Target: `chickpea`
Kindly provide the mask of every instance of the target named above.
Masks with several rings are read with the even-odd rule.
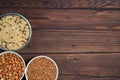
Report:
[[[1,55],[0,56],[0,64],[1,62],[0,67],[0,80],[20,80],[20,79],[22,76],[24,69],[24,64],[21,59],[20,57],[15,54],[11,53],[6,53]]]

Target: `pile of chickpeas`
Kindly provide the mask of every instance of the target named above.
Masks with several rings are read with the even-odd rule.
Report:
[[[21,78],[24,73],[24,66],[25,66],[23,61],[22,60],[17,54],[13,53],[4,53],[0,55],[0,80],[20,80]]]

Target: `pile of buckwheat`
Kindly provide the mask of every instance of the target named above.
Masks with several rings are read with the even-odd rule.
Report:
[[[31,61],[27,69],[27,72],[28,80],[55,80],[57,71],[56,68],[55,64],[50,60],[46,58],[42,57],[44,58],[37,58],[32,61],[32,63]]]
[[[0,56],[0,80],[20,80],[20,79],[22,76],[24,72],[24,64],[21,58],[17,55],[13,53],[5,53],[1,55]]]

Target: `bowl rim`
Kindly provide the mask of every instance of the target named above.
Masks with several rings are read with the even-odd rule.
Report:
[[[41,55],[42,56],[37,56],[31,59],[28,63],[25,70],[25,74],[26,80],[28,80],[27,71],[29,64],[34,60],[38,58],[46,58],[53,62],[56,68],[56,75],[55,80],[59,79],[58,78],[59,71],[58,66],[55,61],[51,58],[50,57]]]
[[[27,23],[30,30],[28,31],[30,31],[29,38],[25,44],[19,48],[15,50],[14,49],[10,50],[4,48],[0,46],[0,50],[1,49],[5,51],[18,51],[26,47],[30,41],[32,36],[32,28],[30,23],[27,18],[22,15],[18,13],[12,12],[7,12],[9,13],[5,13],[1,15],[0,14],[0,18],[1,18],[8,15],[15,15],[23,18]]]
[[[6,52],[2,52],[1,51],[0,56],[4,54],[7,54],[12,53],[18,56],[22,61],[24,65],[24,69],[21,77],[20,80],[22,80],[25,74],[25,70],[26,66],[25,62],[21,55],[20,56],[17,52],[11,51],[4,51]]]

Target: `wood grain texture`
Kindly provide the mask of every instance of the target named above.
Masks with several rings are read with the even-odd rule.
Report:
[[[0,7],[3,8],[67,8],[65,9],[70,8],[116,8],[120,9],[120,0],[0,0]]]
[[[53,10],[45,9],[0,9],[0,14],[6,13],[9,12],[16,12],[21,14],[25,16],[30,22],[32,26],[33,30],[87,30],[91,31],[89,30],[104,31],[120,31],[120,11],[118,10],[106,10],[108,11],[104,10],[78,10],[80,9],[74,10],[67,10],[59,9],[61,10],[51,9]]]
[[[33,32],[33,34],[32,39],[30,43],[24,50],[24,52],[29,52],[29,51],[37,53],[38,52],[48,52],[50,53],[55,52],[53,53],[60,52],[103,52],[120,52],[120,31],[120,11],[116,10],[110,10],[106,11],[102,10],[95,11],[97,10],[58,10],[52,9],[54,10],[44,9],[10,9],[4,10],[6,9],[0,9],[1,10],[0,14],[8,12],[17,12],[24,15],[30,22],[32,26]]]
[[[21,14],[27,18],[30,22],[32,26],[33,33],[32,38],[29,44],[23,49],[17,52],[25,59],[26,65],[33,57],[41,55],[49,56],[55,60],[59,67],[59,76],[58,80],[120,80],[120,0],[0,0],[0,14],[1,14],[9,12],[16,12]]]
[[[59,78],[56,80],[120,80],[120,78],[118,77],[106,77],[108,78],[102,77],[104,78],[100,77],[94,77],[96,78],[92,77],[94,78],[89,77],[77,76],[69,76],[59,75]],[[24,76],[23,80],[26,80]]]
[[[104,54],[81,54],[83,53],[79,54],[59,54],[61,53],[57,54],[29,54],[30,53],[26,54],[22,54],[21,52],[22,57],[24,58],[26,62],[30,61],[30,59],[34,57],[39,55],[43,55],[48,56],[54,59],[58,65],[59,67],[59,75],[60,75],[58,80],[119,80],[120,78],[120,64],[119,62],[120,58],[120,54],[118,53],[117,53],[111,54],[113,53],[106,54],[102,53]]]
[[[61,76],[57,79],[60,80],[120,80],[120,78],[88,78],[77,76]]]
[[[120,80],[119,78],[84,78],[77,76],[62,76],[57,80],[65,80],[63,79],[68,80]]]
[[[70,30],[53,31],[49,30],[45,31],[34,30],[36,31],[33,31],[33,33],[32,38],[30,43],[24,50],[24,52],[38,53],[39,52],[48,52],[50,53],[55,52],[53,53],[60,52],[90,52],[88,51],[93,52],[120,52],[120,33],[119,31],[113,32],[115,31],[86,31],[72,30],[68,31]],[[21,51],[22,53],[22,50]]]

